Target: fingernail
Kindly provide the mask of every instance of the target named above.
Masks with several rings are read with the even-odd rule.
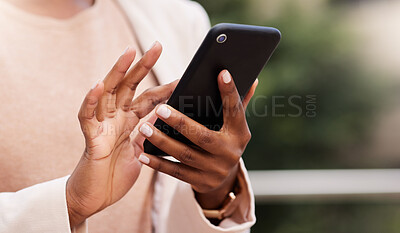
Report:
[[[142,154],[139,156],[139,161],[143,163],[144,164],[149,164],[150,160],[146,155]]]
[[[228,71],[225,71],[224,75],[223,73],[223,79],[224,83],[228,84],[229,83],[231,82],[231,76],[229,72]]]
[[[149,49],[147,51],[153,48],[154,46],[155,48],[155,45],[159,42],[157,41],[153,42],[153,43]]]
[[[123,55],[128,51],[130,47],[128,46],[124,51],[122,54]]]
[[[151,127],[146,123],[145,123],[139,128],[141,129],[139,129],[141,133],[145,135],[147,137],[151,137],[153,133],[153,131]]]
[[[98,79],[94,85],[93,83],[93,87],[92,85],[91,90],[95,89],[99,84],[101,80],[100,78],[99,81]]]
[[[161,117],[165,119],[168,119],[169,118],[171,114],[171,110],[165,105],[161,105],[161,107],[160,105],[156,111],[157,115],[159,115]]]

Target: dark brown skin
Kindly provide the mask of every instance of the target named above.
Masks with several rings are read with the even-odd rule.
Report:
[[[200,205],[206,209],[215,209],[220,208],[222,203],[227,197],[228,193],[232,190],[235,183],[238,170],[239,161],[251,137],[245,115],[245,110],[250,100],[253,95],[258,82],[256,81],[242,103],[233,80],[227,70],[221,72],[217,79],[223,102],[224,125],[220,131],[212,131],[176,110],[169,106],[165,105],[171,112],[170,116],[166,119],[159,115],[158,111],[162,106],[158,106],[156,112],[158,117],[181,133],[197,146],[189,146],[169,137],[150,124],[144,123],[152,128],[153,133],[150,137],[142,134],[145,137],[156,146],[182,163],[172,162],[163,158],[148,154],[142,154],[139,160],[154,169],[167,174],[191,184],[193,189],[196,193],[196,197]],[[227,83],[223,82],[225,76],[226,80],[231,80]]]

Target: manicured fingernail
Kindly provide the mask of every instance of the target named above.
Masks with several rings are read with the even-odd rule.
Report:
[[[228,84],[229,83],[231,82],[231,76],[229,72],[228,71],[225,71],[224,75],[223,73],[223,79],[224,83]]]
[[[139,156],[139,161],[143,163],[144,164],[149,164],[150,160],[146,155],[142,154]]]
[[[165,119],[168,119],[169,118],[171,114],[171,110],[165,105],[161,105],[161,107],[160,105],[156,111],[157,115],[159,115],[161,117]]]
[[[96,88],[99,84],[101,81],[101,79],[99,79],[99,81],[98,79],[94,85],[93,83],[93,86],[91,88],[92,90]]]
[[[151,137],[153,133],[153,131],[151,127],[146,123],[144,123],[140,128],[140,132],[146,136],[147,137]]]
[[[153,48],[154,46],[155,48],[155,45],[159,42],[157,41],[153,42],[153,43],[149,49],[147,51]]]
[[[124,51],[122,54],[123,55],[128,51],[130,47],[128,46]]]

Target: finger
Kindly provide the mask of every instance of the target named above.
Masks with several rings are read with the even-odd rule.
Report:
[[[205,159],[203,155],[194,149],[189,146],[182,143],[170,137],[163,133],[152,125],[148,123],[145,123],[140,126],[139,130],[142,135],[146,138],[154,145],[169,155],[172,156],[184,164],[189,165],[187,166],[194,167],[200,169],[204,169],[204,165],[210,166],[204,162]]]
[[[179,80],[176,80],[176,81],[160,86],[155,87],[148,89],[139,96],[132,102],[131,109],[139,118],[143,118],[145,116],[150,112],[159,104],[164,102],[168,99],[169,99],[175,88]]]
[[[223,119],[224,123],[223,130],[231,129],[230,130],[241,129],[245,126],[247,127],[244,110],[239,94],[237,90],[234,82],[230,73],[226,69],[219,74],[218,81],[219,88],[223,105]]]
[[[122,109],[125,111],[129,111],[131,105],[132,99],[135,93],[136,89],[140,82],[148,74],[159,58],[161,54],[162,50],[162,46],[159,42],[155,42],[151,49],[144,54],[143,56],[134,66],[127,74],[125,78],[121,83],[122,84],[118,87],[117,94],[117,107]]]
[[[253,96],[258,85],[258,80],[257,78],[246,95],[242,102],[242,104],[245,110],[246,108],[247,110],[247,107],[250,101]]]
[[[117,87],[120,82],[125,76],[126,73],[134,60],[136,54],[136,50],[128,47],[125,52],[121,55],[113,67],[104,80],[104,93],[99,102],[99,105],[96,114],[99,121],[103,121],[105,117],[113,117],[116,111],[116,93]]]
[[[219,137],[219,132],[213,131],[209,129],[190,118],[171,107],[165,104],[161,104],[156,109],[156,113],[159,118],[169,125],[175,129],[192,142],[201,148],[211,153],[215,153],[220,150],[221,147]]]
[[[139,157],[139,161],[144,164],[156,170],[164,173],[183,181],[192,184],[196,183],[199,179],[199,171],[184,164],[177,162],[173,162],[169,160],[149,154],[143,153]]]
[[[132,145],[136,148],[135,153],[135,154],[138,158],[141,152],[142,153],[144,149],[143,146],[143,144],[146,138],[139,132],[139,126],[142,124],[138,124],[132,133],[131,136]],[[150,124],[154,124],[154,123],[157,119],[157,115],[153,112],[155,111],[151,112],[146,116],[139,121],[145,122],[149,122]]]
[[[98,104],[99,100],[103,93],[104,87],[103,81],[99,81],[88,93],[85,98],[81,106],[78,116],[81,126],[82,129],[85,136],[89,136],[91,130],[98,122],[95,116],[95,111]]]

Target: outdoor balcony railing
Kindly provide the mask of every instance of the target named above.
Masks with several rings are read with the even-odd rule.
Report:
[[[358,169],[354,170],[289,170],[267,171],[250,171],[249,174],[256,199],[257,204],[272,202],[313,201],[329,202],[346,201],[371,201],[372,198],[375,201],[400,201],[400,169]]]

